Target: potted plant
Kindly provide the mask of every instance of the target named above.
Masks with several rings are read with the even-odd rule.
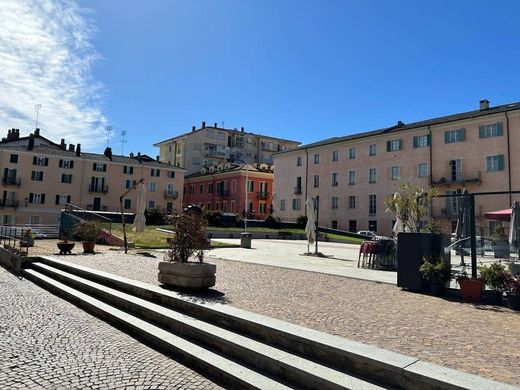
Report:
[[[507,290],[507,299],[508,307],[511,309],[520,311],[520,276],[515,276],[509,279]]]
[[[451,264],[447,264],[441,256],[429,256],[424,258],[424,261],[419,270],[423,278],[429,282],[431,293],[436,296],[443,296],[446,284],[452,279],[451,268]]]
[[[456,277],[456,282],[459,284],[462,298],[464,301],[477,302],[481,302],[482,300],[485,283],[481,279],[477,278],[470,278],[464,269],[460,275]]]
[[[68,235],[62,234],[60,236],[60,241],[57,242],[57,246],[59,250],[59,254],[61,255],[68,254],[70,255],[73,248],[74,248],[75,244],[74,242],[69,242],[69,240]]]
[[[101,226],[97,222],[93,221],[82,221],[74,226],[73,231],[74,233],[82,242],[84,253],[94,253],[94,250],[97,239],[100,234],[102,230]]]
[[[511,277],[510,273],[502,263],[493,263],[488,266],[480,267],[480,279],[491,289],[484,291],[486,303],[494,305],[501,305],[504,291],[506,291]]]
[[[520,263],[518,259],[519,258],[510,258],[509,262],[508,263],[508,268],[512,275],[520,275]]]
[[[201,212],[198,212],[197,208],[193,207],[191,208],[186,208],[183,213],[172,217],[172,226],[175,234],[171,237],[171,247],[165,254],[164,261],[159,263],[159,268],[158,281],[164,284],[184,288],[194,288],[198,289],[211,287],[215,285],[215,281],[216,265],[203,262],[203,250],[207,248],[207,243],[204,220]]]
[[[27,230],[23,230],[21,235],[20,242],[20,247],[33,247],[34,245],[35,234],[30,230],[32,229],[25,229]]]
[[[509,245],[504,232],[504,228],[501,226],[495,226],[492,233],[491,240],[493,248],[495,258],[510,258]]]

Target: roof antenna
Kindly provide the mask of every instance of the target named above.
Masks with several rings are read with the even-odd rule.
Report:
[[[112,125],[106,125],[105,128],[105,130],[107,134],[107,147],[109,147],[110,137],[113,127]]]
[[[126,132],[127,134],[126,130],[122,130],[124,131],[121,131],[121,141],[120,139],[121,147],[121,156],[123,156],[124,145],[127,141],[125,140]]]
[[[39,112],[42,106],[42,104],[36,104],[34,107],[35,111],[36,109],[36,114],[35,129],[39,128],[38,127],[38,124]]]

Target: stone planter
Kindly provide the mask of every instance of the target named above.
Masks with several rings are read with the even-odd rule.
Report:
[[[444,296],[445,292],[445,284],[439,283],[430,282],[430,293],[434,296]]]
[[[495,245],[493,245],[494,258],[509,258],[510,256],[509,243],[505,240],[498,240]]]
[[[60,255],[68,254],[70,255],[73,248],[74,248],[75,244],[75,243],[62,242],[58,242],[57,245]]]
[[[182,263],[168,262],[159,262],[159,268],[158,281],[164,284],[184,288],[188,288],[199,289],[211,287],[215,285],[216,277],[215,279],[216,268],[215,264],[195,262]]]
[[[83,241],[82,244],[84,253],[94,253],[95,243],[94,241]]]
[[[508,293],[507,296],[507,300],[508,306],[510,309],[520,311],[520,294],[514,294]]]
[[[484,284],[481,280],[477,279],[466,278],[462,278],[457,281],[459,284],[462,297],[463,301],[476,302],[481,302],[483,297],[484,288]]]
[[[485,302],[486,304],[491,305],[500,306],[502,305],[503,293],[502,291],[489,290],[485,290],[484,294]]]

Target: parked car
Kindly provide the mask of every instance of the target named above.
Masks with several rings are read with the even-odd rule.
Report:
[[[378,236],[375,232],[366,230],[362,231],[358,231],[357,234],[364,236],[368,239],[370,240],[374,240],[378,238]]]

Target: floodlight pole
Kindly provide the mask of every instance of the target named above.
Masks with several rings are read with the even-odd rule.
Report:
[[[245,209],[244,228],[244,232],[247,232],[247,228],[248,208],[248,166],[246,163],[246,171],[245,190]]]
[[[122,220],[122,224],[124,241],[124,246],[125,254],[127,254],[128,244],[127,245],[126,227],[124,214],[123,203],[123,198],[129,193],[136,188],[139,184],[143,183],[144,179],[145,178],[142,178],[135,184],[129,189],[122,194],[119,199],[120,201],[120,207]]]
[[[318,254],[318,249],[319,229],[319,196],[320,195],[316,196],[316,200],[314,205],[316,213],[315,232],[315,254]]]

